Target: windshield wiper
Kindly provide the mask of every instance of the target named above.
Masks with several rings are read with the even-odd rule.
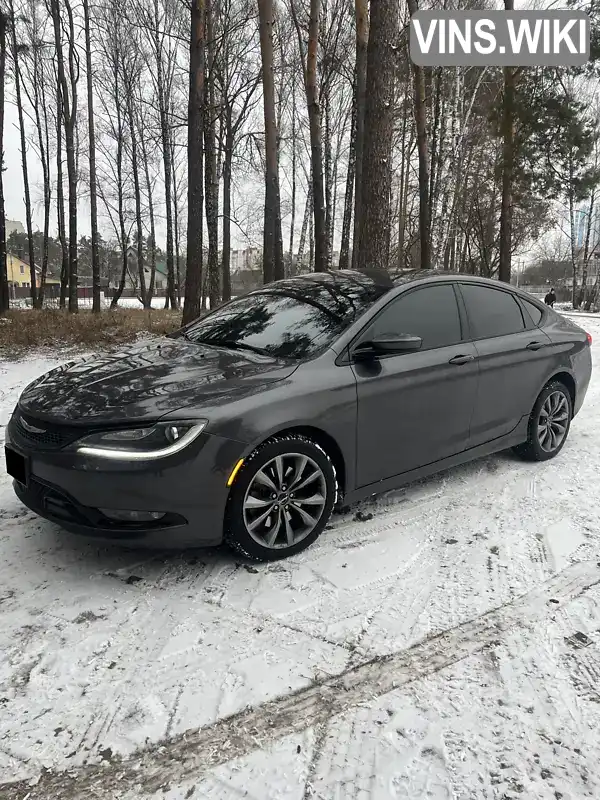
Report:
[[[234,350],[246,350],[260,355],[267,356],[272,355],[265,349],[261,348],[242,342],[235,340],[224,340],[217,343],[216,346],[219,346]]]
[[[244,350],[264,356],[272,356],[266,349],[261,348],[242,342],[235,340],[219,340],[215,341],[207,338],[194,338],[185,334],[184,335],[187,340],[196,344],[202,344],[210,346],[219,347],[234,350]]]

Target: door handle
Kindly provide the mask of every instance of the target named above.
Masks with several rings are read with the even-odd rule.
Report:
[[[475,361],[475,357],[472,355],[458,355],[449,360],[449,364],[456,365],[463,365]]]
[[[526,349],[533,351],[535,351],[539,350],[544,347],[544,342],[534,341],[527,345]]]

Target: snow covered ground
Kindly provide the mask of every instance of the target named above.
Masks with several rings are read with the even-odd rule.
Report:
[[[600,375],[596,374],[565,450],[557,460],[543,465],[524,464],[509,454],[488,458],[411,486],[336,519],[314,548],[288,561],[272,565],[247,565],[223,549],[174,555],[101,549],[31,515],[14,497],[8,478],[0,471],[0,800],[159,800],[254,798],[258,800],[337,800],[527,798],[600,798]],[[26,383],[58,361],[58,357],[0,363],[0,439],[17,396]],[[594,352],[600,356],[600,319],[581,321],[595,337]]]

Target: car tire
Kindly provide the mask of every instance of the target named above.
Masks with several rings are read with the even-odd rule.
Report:
[[[545,461],[555,457],[562,449],[568,437],[572,415],[572,400],[570,392],[561,381],[553,381],[544,388],[537,399],[530,417],[528,425],[528,439],[523,443],[515,448],[515,452],[525,460],[534,461]]]
[[[258,561],[276,561],[296,554],[311,546],[325,528],[337,500],[338,486],[334,464],[322,447],[304,435],[290,434],[272,438],[257,448],[245,462],[236,477],[229,496],[225,513],[224,536],[225,542],[243,556]]]

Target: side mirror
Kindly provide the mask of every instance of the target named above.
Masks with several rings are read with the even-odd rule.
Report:
[[[369,341],[365,341],[358,346],[354,352],[355,358],[362,360],[386,354],[399,354],[419,351],[422,346],[422,338],[408,334],[382,334]]]

